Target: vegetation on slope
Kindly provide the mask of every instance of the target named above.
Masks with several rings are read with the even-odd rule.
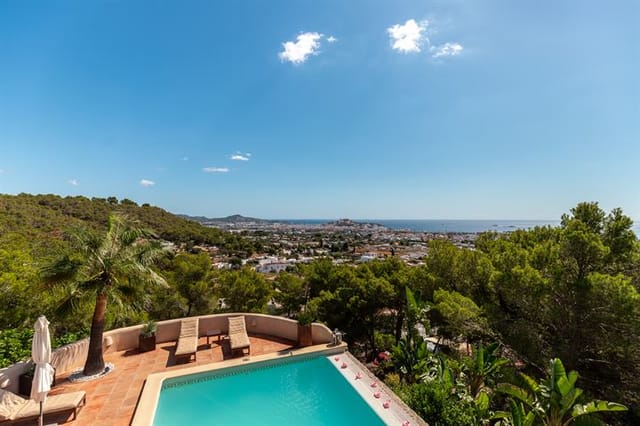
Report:
[[[82,225],[94,230],[106,231],[109,215],[115,211],[140,222],[145,226],[154,230],[161,239],[178,243],[218,245],[233,250],[242,248],[243,241],[234,235],[222,232],[217,229],[202,226],[196,222],[184,219],[159,208],[145,204],[139,206],[133,201],[125,199],[119,201],[114,197],[90,199],[82,196],[70,197],[62,197],[55,195],[38,195],[20,194],[16,196],[8,195],[0,195],[0,229],[3,234],[15,232],[32,240],[44,237],[59,237],[62,231],[77,226]],[[252,247],[245,247],[249,252]]]
[[[252,245],[238,236],[180,218],[162,209],[146,205],[139,206],[131,200],[118,201],[115,197],[89,199],[85,197],[62,197],[54,195],[37,195],[21,194],[16,196],[0,194],[0,298],[3,302],[3,311],[0,317],[0,329],[5,330],[14,328],[29,327],[40,313],[55,316],[61,300],[65,297],[64,291],[43,287],[39,272],[62,253],[69,252],[71,247],[70,232],[84,230],[100,234],[107,231],[109,214],[116,212],[138,222],[145,228],[152,229],[159,238],[189,248],[195,245],[209,245],[218,247],[223,254],[246,256],[253,251]],[[56,327],[58,333],[75,332],[87,329],[90,309],[66,317]],[[128,313],[124,316],[115,314],[108,319],[108,325],[112,326],[125,324],[144,318],[140,314]]]
[[[351,351],[367,361],[379,360],[379,352],[388,352],[377,373],[431,424],[486,424],[499,410],[511,415],[501,420],[513,424],[545,424],[541,401],[520,393],[521,399],[498,392],[498,382],[509,382],[528,390],[535,380],[524,381],[519,373],[541,378],[548,374],[549,360],[561,359],[566,369],[580,371],[580,386],[585,390],[563,414],[609,407],[589,399],[617,401],[629,407],[629,412],[602,418],[611,423],[636,424],[640,421],[640,243],[631,230],[632,222],[618,208],[607,214],[594,203],[581,203],[564,216],[559,228],[543,227],[505,234],[487,233],[477,238],[475,250],[457,248],[448,242],[433,241],[422,266],[410,267],[394,257],[358,265],[334,264],[326,258],[280,274],[272,281],[244,266],[228,271],[212,270],[205,254],[173,253],[161,261],[158,271],[169,282],[166,290],[149,292],[138,312],[108,312],[106,328],[156,319],[234,310],[268,312],[296,317],[311,316],[345,332]],[[55,316],[55,323],[65,325],[59,332],[85,330],[90,322],[91,308],[71,317],[60,316],[56,304],[65,294],[41,290],[39,271],[61,249],[69,249],[60,230],[76,224],[81,213],[52,196],[19,196],[7,203],[1,197],[0,273],[1,291],[7,307],[0,321],[2,330],[28,324],[41,312]],[[472,358],[495,342],[499,342],[499,352],[485,353],[485,359],[509,358],[509,364],[495,369]],[[435,357],[428,349],[420,330],[435,330],[443,345],[443,353]],[[51,197],[59,204],[57,208],[46,207],[34,201]],[[458,350],[460,345],[477,345],[471,358]],[[154,208],[130,206],[126,201],[117,204],[139,212]],[[106,214],[102,222],[96,218],[93,227],[106,231]],[[99,211],[110,201],[95,201]],[[100,214],[84,211],[86,215],[98,218]],[[577,376],[570,373],[571,386]]]

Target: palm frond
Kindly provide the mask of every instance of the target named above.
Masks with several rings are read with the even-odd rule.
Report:
[[[75,283],[63,288],[63,294],[55,308],[55,314],[63,318],[69,317],[77,312],[96,295],[92,292],[86,291],[79,283]]]
[[[150,239],[153,233],[144,229],[137,223],[120,214],[112,214],[109,218],[109,228],[106,234],[99,235],[87,229],[78,228],[68,234],[76,251],[74,257],[67,255],[41,270],[42,281],[54,283],[63,283],[68,286],[60,299],[58,311],[67,316],[81,307],[85,307],[89,296],[95,298],[97,293],[106,295],[119,313],[132,313],[145,305],[148,301],[145,291],[148,285],[167,285],[165,280],[151,267],[165,254],[158,243]],[[125,322],[132,317],[125,315],[117,315],[108,319],[114,323]]]
[[[43,267],[40,271],[40,278],[47,284],[56,285],[73,280],[82,265],[80,261],[73,259],[68,255],[65,255],[56,260],[51,264]]]

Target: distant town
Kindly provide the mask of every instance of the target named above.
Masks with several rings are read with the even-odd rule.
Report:
[[[199,247],[211,254],[215,268],[224,269],[246,264],[254,266],[257,271],[263,273],[278,273],[301,263],[308,263],[319,258],[331,258],[334,263],[360,263],[395,256],[403,260],[410,265],[421,265],[427,252],[428,242],[435,239],[447,240],[459,247],[473,248],[476,233],[435,233],[404,230],[395,230],[376,223],[363,223],[345,219],[320,224],[300,223],[289,223],[285,221],[274,221],[234,215],[229,217],[213,219],[202,217],[181,216],[210,227],[215,227],[228,232],[238,233],[255,244],[257,251],[245,259],[233,259],[218,254],[215,247]]]

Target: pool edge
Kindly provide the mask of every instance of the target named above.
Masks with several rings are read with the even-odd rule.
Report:
[[[338,370],[345,380],[361,397],[370,408],[388,425],[399,425],[408,424],[412,426],[429,426],[427,422],[423,419],[370,370],[355,357],[350,352],[346,351],[339,359],[329,359],[332,365]],[[385,400],[389,400],[390,404],[388,408],[384,408],[382,404]],[[373,397],[374,392],[381,392],[380,399]],[[375,389],[369,385],[373,382],[377,383]]]
[[[310,354],[325,355],[330,355],[347,352],[347,344],[343,343],[339,345],[330,345],[324,344],[311,346],[303,348],[294,348],[285,352],[281,352],[249,357],[241,357],[229,360],[194,366],[176,370],[155,373],[148,375],[142,388],[134,414],[130,424],[132,426],[152,426],[160,394],[164,380],[172,378],[211,371],[226,368],[252,364],[276,359],[291,358],[306,356]]]

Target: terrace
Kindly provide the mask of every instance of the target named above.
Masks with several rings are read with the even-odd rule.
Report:
[[[100,379],[82,382],[70,382],[68,377],[85,363],[88,341],[84,340],[55,351],[51,363],[57,368],[56,383],[50,394],[55,394],[83,390],[87,393],[86,405],[79,413],[77,419],[71,420],[72,415],[46,416],[45,423],[57,422],[72,426],[81,425],[129,425],[131,421],[147,376],[153,373],[171,371],[228,360],[232,358],[228,340],[211,337],[208,344],[207,331],[213,329],[226,330],[227,317],[239,314],[222,314],[199,317],[199,336],[197,361],[177,363],[174,355],[180,320],[171,320],[158,323],[156,349],[142,354],[137,350],[137,337],[144,326],[138,326],[115,330],[105,333],[105,362],[114,364],[114,370]],[[288,319],[257,314],[244,314],[251,345],[251,357],[268,354],[287,353],[297,345],[297,322]],[[18,375],[27,369],[27,363],[19,363],[0,372],[0,384],[9,390],[17,392]],[[321,324],[313,324],[313,344],[327,344],[331,338],[331,331]],[[18,424],[32,424],[32,421]]]

